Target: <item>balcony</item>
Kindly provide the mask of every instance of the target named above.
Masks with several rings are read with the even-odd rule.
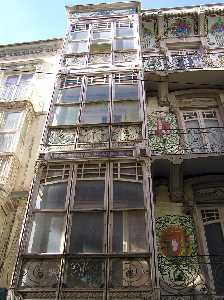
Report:
[[[223,299],[224,295],[224,256],[220,256],[171,256],[169,257],[159,256],[158,260],[159,264],[161,296],[161,300],[172,300],[176,299],[181,300],[208,300]]]
[[[32,92],[30,84],[26,84],[24,83],[19,85],[13,84],[0,87],[0,101],[6,102],[11,101],[20,101],[29,99],[31,96],[31,92]]]
[[[173,55],[169,57],[167,56],[159,55],[155,56],[144,54],[143,59],[144,70],[147,72],[154,72],[156,71],[161,72],[165,72],[182,71],[189,70],[212,69],[223,69],[224,63],[224,53],[212,54],[204,54],[196,52],[192,54],[180,55]]]
[[[181,155],[190,154],[215,154],[224,153],[224,127],[210,127],[208,128],[190,128],[185,131],[180,129],[172,129],[162,130],[158,132],[156,131],[150,130],[148,134],[148,139],[149,145],[152,155],[168,155],[177,154]]]

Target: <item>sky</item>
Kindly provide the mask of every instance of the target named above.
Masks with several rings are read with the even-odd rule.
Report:
[[[15,0],[0,0],[0,44],[5,44],[21,42],[27,42],[37,40],[63,37],[66,30],[66,14],[65,5],[72,5],[104,2],[111,3],[111,0],[94,1],[95,0]],[[191,5],[195,5],[217,3],[224,3],[224,0],[156,0],[141,0],[142,8],[152,8],[171,7]]]

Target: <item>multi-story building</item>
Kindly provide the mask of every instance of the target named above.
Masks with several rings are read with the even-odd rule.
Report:
[[[62,52],[61,65],[55,84],[52,104],[50,109],[23,229],[17,262],[12,282],[10,296],[31,299],[123,299],[204,300],[224,298],[224,225],[223,221],[224,181],[224,136],[223,132],[224,110],[223,70],[224,60],[224,5],[218,5],[141,11],[139,2],[122,3],[72,6],[67,8],[69,25]]]
[[[35,162],[38,156],[40,142],[51,100],[57,69],[59,65],[60,53],[58,52],[61,48],[62,40],[55,39],[53,40],[15,44],[0,46],[0,234],[1,238],[0,251],[0,288],[6,288],[9,286],[17,253],[21,228],[32,180],[33,179]]]

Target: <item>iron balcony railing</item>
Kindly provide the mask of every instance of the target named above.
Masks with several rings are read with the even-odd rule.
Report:
[[[31,85],[29,84],[22,84],[18,85],[12,84],[11,85],[7,85],[2,87],[0,87],[0,101],[9,101],[22,100],[26,100],[30,98],[32,90],[31,89]]]
[[[161,300],[207,300],[224,299],[224,256],[215,255],[211,256],[159,256],[158,258],[160,277]]]
[[[218,153],[224,153],[224,127],[210,127],[208,128],[191,128],[186,130],[176,129],[172,129],[157,131],[150,130],[148,133],[148,141],[150,150],[153,155],[170,154],[195,154]]]
[[[178,55],[167,56],[161,55],[153,56],[148,54],[144,54],[143,59],[144,71],[164,71],[169,72],[177,70],[200,69],[208,69],[215,68],[220,69],[224,67],[224,53],[214,54],[207,54],[196,53],[192,54]]]

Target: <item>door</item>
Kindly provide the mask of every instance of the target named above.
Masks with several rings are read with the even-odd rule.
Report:
[[[204,110],[184,111],[182,114],[184,127],[186,135],[185,136],[186,147],[185,147],[187,151],[200,153],[209,152],[219,152],[223,148],[224,142],[224,136],[223,131],[221,127],[221,123],[220,118],[216,109],[211,109],[209,110]]]
[[[200,209],[200,214],[203,226],[203,231],[205,254],[208,256],[206,260],[206,265],[203,267],[207,267],[210,279],[209,285],[214,289],[217,295],[224,295],[224,207],[218,207],[214,208],[210,208]]]

